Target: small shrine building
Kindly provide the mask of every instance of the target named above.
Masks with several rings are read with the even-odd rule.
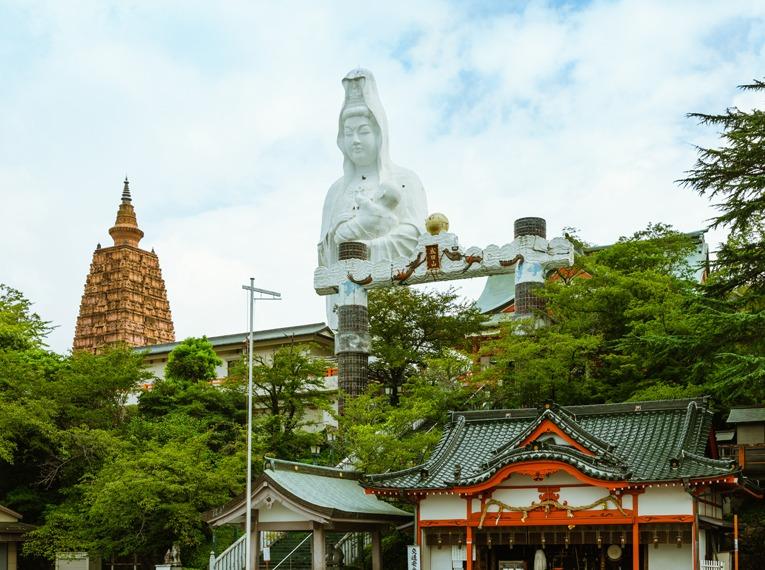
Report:
[[[744,485],[735,462],[713,459],[712,415],[704,399],[560,407],[550,402],[537,409],[453,412],[440,443],[426,462],[411,469],[366,477],[362,484],[376,496],[415,503],[416,541],[421,547],[421,570],[455,569],[482,570],[533,569],[542,557],[554,569],[700,570],[702,561],[724,559],[725,494]]]

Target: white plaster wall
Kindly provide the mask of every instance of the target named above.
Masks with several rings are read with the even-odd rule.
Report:
[[[693,508],[691,496],[686,493],[682,487],[678,486],[674,487],[654,487],[647,489],[645,493],[639,497],[638,506],[640,516],[653,515],[686,515],[693,514]]]
[[[521,489],[498,489],[493,493],[492,498],[512,506],[528,506],[534,501],[539,501],[539,491],[536,489],[529,489],[523,488]],[[494,512],[498,509],[495,507],[490,507],[490,512]],[[477,509],[480,510],[480,504]]]
[[[691,546],[684,544],[680,549],[672,544],[659,544],[657,549],[650,545],[648,549],[648,567],[652,570],[691,570],[693,565],[692,558],[692,551]]]
[[[451,547],[444,546],[440,549],[436,546],[432,546],[428,548],[429,552],[429,565],[427,566],[423,565],[423,570],[452,570],[452,556]],[[423,556],[423,562],[425,561]]]
[[[608,489],[597,487],[572,487],[570,488],[561,488],[560,493],[560,502],[567,501],[572,506],[582,506],[590,504],[598,500],[609,496],[610,493]],[[609,503],[609,508],[614,508],[612,504]]]
[[[426,498],[420,501],[420,520],[463,519],[466,517],[466,500],[456,495],[428,495]]]
[[[473,499],[471,505],[471,513],[480,513],[482,509],[481,503],[481,499]],[[463,518],[467,515],[465,514],[467,513],[463,514]]]
[[[264,506],[258,510],[258,522],[280,522],[303,521],[309,520],[308,518],[296,512],[289,509],[280,503],[274,502],[270,508]]]

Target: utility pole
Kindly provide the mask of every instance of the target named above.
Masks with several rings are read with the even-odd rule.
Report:
[[[248,372],[247,405],[248,409],[247,420],[247,470],[246,493],[246,511],[245,570],[252,570],[252,515],[251,511],[252,505],[252,408],[253,386],[253,340],[254,306],[255,301],[266,300],[281,300],[281,293],[254,287],[254,278],[250,277],[250,285],[242,285],[242,289],[247,290],[249,299],[249,324],[248,347]],[[256,292],[259,296],[255,297]]]

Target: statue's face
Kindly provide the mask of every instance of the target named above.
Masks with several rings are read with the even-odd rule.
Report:
[[[345,153],[356,166],[367,166],[375,164],[377,159],[379,148],[379,142],[376,129],[374,127],[372,121],[368,116],[349,116],[344,122],[343,148]]]

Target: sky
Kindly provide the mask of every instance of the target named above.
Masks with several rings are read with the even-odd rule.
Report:
[[[765,2],[749,1],[620,0],[585,2],[494,2],[430,0],[400,2],[118,1],[0,1],[0,282],[23,291],[41,316],[56,326],[47,343],[59,353],[69,350],[86,277],[96,243],[108,246],[125,175],[129,177],[145,250],[154,248],[160,259],[178,339],[242,332],[247,327],[247,297],[241,286],[254,276],[256,286],[281,292],[284,300],[256,306],[257,329],[323,321],[325,304],[312,287],[323,200],[328,188],[342,174],[342,156],[335,142],[343,92],[340,79],[360,65],[374,71],[389,125],[392,161],[417,172],[426,189],[429,212],[445,212],[463,247],[509,243],[515,217],[546,217],[549,238],[572,226],[588,243],[605,244],[659,221],[686,232],[703,228],[715,210],[708,200],[675,183],[694,164],[697,146],[717,145],[719,134],[687,117],[687,112],[719,112],[730,106],[763,108],[762,95],[741,92],[736,86],[765,76]],[[478,298],[484,280],[457,282],[466,298]],[[717,230],[707,237],[713,250],[725,234]]]

